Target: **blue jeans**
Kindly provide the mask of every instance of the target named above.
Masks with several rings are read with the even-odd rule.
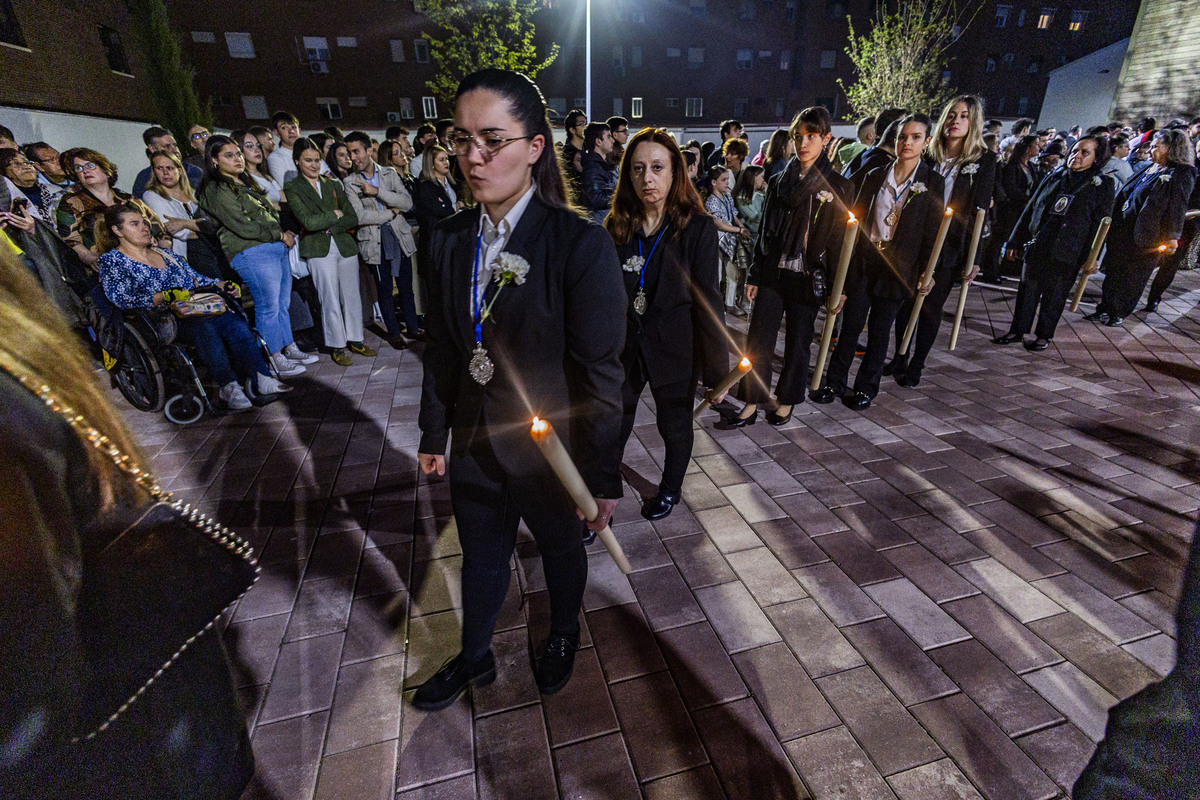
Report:
[[[223,386],[238,378],[249,378],[257,373],[267,375],[271,374],[260,352],[257,340],[244,320],[231,311],[217,316],[179,320],[180,337],[195,347],[199,360],[209,369],[218,385]]]
[[[392,262],[385,260],[381,263],[368,265],[375,278],[378,290],[380,309],[388,335],[392,337],[399,336],[401,332],[393,300],[393,280],[399,292],[404,323],[410,336],[415,335],[419,327],[416,314],[415,299],[412,287],[412,260],[410,256],[402,256],[398,261],[398,275],[392,276]]]
[[[232,267],[244,281],[255,303],[255,326],[264,338],[271,353],[277,353],[293,341],[289,315],[292,279],[287,248],[281,241],[256,245],[234,256],[230,262]]]

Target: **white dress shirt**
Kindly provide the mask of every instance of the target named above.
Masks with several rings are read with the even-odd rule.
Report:
[[[894,234],[893,226],[888,225],[887,218],[894,207],[898,206],[902,208],[910,190],[917,171],[916,167],[903,184],[897,184],[895,173],[895,161],[888,171],[887,178],[881,187],[875,201],[873,223],[870,238],[875,243],[891,241]],[[897,215],[897,225],[899,220],[899,215]]]
[[[943,161],[936,168],[938,172],[944,179],[944,197],[943,201],[944,205],[949,205],[950,200],[956,178],[959,173],[959,158],[951,158]]]
[[[491,279],[492,265],[511,239],[512,233],[532,199],[535,190],[532,185],[502,219],[498,225],[494,224],[488,214],[481,208],[481,218],[479,232],[482,236],[482,243],[479,268],[476,272],[474,262],[472,288],[478,298],[481,286]]]

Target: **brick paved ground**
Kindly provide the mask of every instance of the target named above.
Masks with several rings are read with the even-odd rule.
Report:
[[[415,462],[420,366],[416,353],[391,351],[345,370],[324,359],[285,401],[256,412],[178,429],[152,416],[130,413],[161,477],[172,491],[217,513],[260,547],[264,576],[232,613],[226,632],[259,763],[253,798],[633,798],[860,798],[1032,800],[1064,796],[1104,730],[1106,708],[1168,671],[1174,658],[1173,622],[1180,570],[1200,500],[1200,451],[1195,436],[1200,340],[1194,316],[1200,278],[1184,273],[1160,313],[1117,330],[1097,327],[1068,312],[1053,349],[1038,355],[988,342],[1006,329],[1013,295],[976,290],[958,352],[937,351],[918,390],[902,390],[889,380],[868,413],[805,404],[786,427],[717,432],[706,419],[679,509],[661,524],[642,522],[632,491],[619,507],[617,532],[637,571],[626,579],[598,549],[593,555],[576,676],[563,693],[542,701],[531,676],[530,653],[547,629],[548,610],[537,552],[523,542],[495,641],[500,679],[435,716],[414,711],[401,697],[457,650],[460,555],[445,483],[419,478]],[[656,481],[661,444],[645,408],[624,460],[635,489]]]

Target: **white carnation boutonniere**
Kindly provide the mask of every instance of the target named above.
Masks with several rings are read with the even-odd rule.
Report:
[[[1160,181],[1168,183],[1171,181],[1171,175],[1168,171],[1160,176]]]
[[[979,170],[979,166],[978,162],[973,162],[964,166],[961,170],[961,174],[966,175],[971,175],[975,174]]]
[[[645,264],[645,260],[640,255],[632,255],[622,264],[622,269],[627,272],[634,273],[638,273]]]
[[[913,196],[927,191],[926,185],[922,182],[914,182],[910,188],[910,192]]]
[[[487,319],[498,296],[505,286],[511,283],[518,285],[523,284],[530,269],[530,264],[523,258],[512,253],[502,252],[495,260],[493,268],[493,280],[497,283],[498,287],[491,300],[484,309],[481,316],[481,321]]]
[[[824,204],[833,201],[834,197],[831,191],[823,190],[817,193],[816,197],[820,204]]]
[[[1102,183],[1102,177],[1098,175],[1093,178],[1091,182],[1093,186],[1100,186]]]

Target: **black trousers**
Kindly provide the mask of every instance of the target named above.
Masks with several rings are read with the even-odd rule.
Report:
[[[854,391],[864,393],[873,398],[877,395],[893,326],[904,300],[873,296],[862,281],[850,288],[842,315],[842,326],[837,345],[832,352],[826,383],[839,393],[845,390],[859,336],[866,326],[868,332],[867,348],[854,382]]]
[[[577,635],[579,628],[579,617],[587,575],[587,560],[583,542],[584,523],[575,515],[575,506],[549,467],[530,476],[516,477],[506,474],[486,443],[466,455],[452,456],[448,465],[452,504],[463,554],[462,578],[463,600],[462,654],[470,661],[482,657],[490,647],[494,628],[510,583],[510,562],[515,546],[519,521],[524,519],[539,549],[548,590],[551,613],[551,635]]]
[[[659,487],[660,492],[680,493],[692,451],[694,439],[692,414],[695,381],[679,381],[660,386],[650,383],[652,396],[655,402],[657,427],[665,446],[664,465]],[[623,412],[620,445],[623,452],[633,428],[639,398],[648,381],[642,360],[638,358],[627,370],[622,392]]]
[[[1156,254],[1150,255],[1130,254],[1126,251],[1111,252],[1105,259],[1105,277],[1101,289],[1102,299],[1096,309],[1112,316],[1126,317],[1136,310],[1137,304],[1154,270],[1159,265],[1160,257]]]
[[[1026,261],[1018,289],[1012,321],[1009,332],[1013,334],[1028,334],[1032,329],[1036,311],[1037,321],[1036,338],[1052,340],[1078,271],[1072,266],[1053,262],[1045,266],[1035,266]]]
[[[762,404],[769,401],[773,358],[778,333],[785,315],[786,321],[784,360],[775,394],[780,405],[794,405],[804,401],[809,381],[810,353],[819,306],[786,299],[774,286],[759,286],[747,336],[747,348],[753,363],[753,374],[742,380],[739,386],[739,397],[746,403]]]
[[[909,359],[909,369],[919,373],[923,368],[928,355],[932,348],[942,323],[944,307],[960,275],[956,275],[949,271],[937,271],[934,278],[935,284],[923,302],[913,340],[910,344]],[[909,299],[899,309],[895,322],[896,342],[897,353],[914,306],[914,300]]]
[[[1148,297],[1148,303],[1158,302],[1172,283],[1178,270],[1182,265],[1187,256],[1187,252],[1200,227],[1200,220],[1191,220],[1186,223],[1177,250],[1174,254],[1163,258],[1161,263],[1152,283]]]

